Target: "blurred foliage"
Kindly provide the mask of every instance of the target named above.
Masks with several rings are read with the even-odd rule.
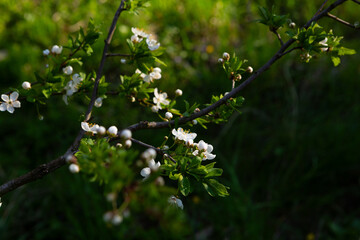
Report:
[[[184,211],[168,211],[164,208],[146,212],[159,197],[151,194],[151,184],[141,206],[134,206],[130,217],[117,227],[106,226],[101,216],[110,208],[103,194],[103,189],[96,184],[90,184],[77,175],[71,175],[65,167],[37,182],[29,184],[5,196],[0,211],[0,239],[82,239],[139,239],[225,239],[354,239],[360,236],[360,211],[357,205],[360,199],[359,129],[360,107],[359,87],[360,55],[344,56],[339,66],[335,69],[328,57],[315,57],[307,64],[300,62],[300,57],[294,52],[279,61],[243,91],[244,101],[241,114],[235,111],[228,123],[220,126],[208,126],[208,131],[199,127],[195,130],[201,138],[213,145],[217,163],[224,171],[223,183],[230,188],[228,198],[213,198],[200,188],[184,200]],[[169,93],[180,87],[184,92],[183,99],[203,103],[211,101],[211,95],[219,95],[230,90],[232,84],[216,61],[224,51],[235,52],[242,59],[248,59],[255,70],[268,60],[278,48],[278,40],[265,26],[254,22],[259,19],[258,6],[275,7],[274,11],[280,15],[286,15],[300,27],[317,11],[323,1],[300,1],[290,0],[270,1],[200,0],[196,1],[152,0],[150,7],[136,14],[122,13],[109,51],[126,53],[126,40],[131,34],[131,27],[141,27],[156,35],[165,52],[163,76],[156,86]],[[42,50],[55,44],[66,45],[67,36],[86,26],[90,18],[101,25],[101,32],[106,33],[118,2],[104,0],[20,1],[0,0],[0,88],[4,93],[11,87],[19,86],[24,81],[35,81],[34,71],[45,71]],[[60,98],[49,99],[49,105],[37,108],[25,102],[13,115],[6,113],[0,113],[0,181],[4,182],[25,173],[65,152],[78,130],[80,116],[86,110],[82,102],[72,102],[68,108]],[[108,98],[103,101],[110,110],[94,109],[94,121],[107,126],[113,124],[124,127],[141,120],[157,119],[150,111],[139,111],[140,107],[122,98]],[[334,34],[344,36],[343,45],[360,51],[359,32],[328,19],[323,19],[318,23],[327,31],[332,29]],[[119,74],[132,74],[136,69],[120,63],[120,58],[110,58],[105,65],[106,80],[112,83],[119,82]],[[82,71],[90,73],[98,67],[103,45],[104,33],[93,47],[94,53],[91,58],[83,59]],[[349,0],[332,13],[352,23],[358,20],[359,8]],[[167,130],[135,132],[135,137],[159,146]],[[285,37],[285,28],[277,31]],[[39,115],[45,116],[41,122]]]

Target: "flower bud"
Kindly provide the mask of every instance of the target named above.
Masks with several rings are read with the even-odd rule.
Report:
[[[76,157],[74,155],[70,154],[68,154],[65,159],[66,162],[69,163],[76,163],[77,161]]]
[[[219,63],[223,64],[224,63],[224,59],[223,58],[219,58],[218,60],[218,64]]]
[[[32,89],[31,88],[31,84],[28,82],[26,81],[22,83],[22,88],[26,90]]]
[[[107,132],[108,132],[109,135],[114,137],[115,136],[117,135],[118,131],[117,127],[116,126],[112,126],[110,127],[109,127]]]
[[[241,74],[236,74],[235,77],[235,81],[240,81],[242,78]]]
[[[165,115],[166,118],[169,119],[173,118],[173,114],[169,112],[166,112]]]
[[[250,66],[248,66],[246,70],[247,72],[252,73],[253,72],[253,68]]]
[[[223,54],[223,59],[227,61],[231,58],[230,57],[229,53],[225,52]]]
[[[175,92],[176,97],[177,96],[181,96],[183,93],[181,89],[177,89]]]
[[[155,149],[151,148],[150,148],[146,150],[148,152],[151,159],[155,159],[157,154]]]
[[[106,200],[109,202],[113,202],[116,198],[116,194],[112,192],[110,194],[109,192],[106,196]]]
[[[160,109],[156,106],[152,106],[151,108],[152,112],[158,112],[159,110]]]
[[[119,61],[123,64],[125,64],[126,63],[126,59],[122,59]]]
[[[197,123],[197,120],[193,119],[195,120],[192,120],[192,124],[195,125],[197,125],[198,121]]]
[[[126,140],[124,144],[125,148],[130,148],[132,146],[132,142],[129,138],[128,140]]]
[[[113,225],[118,225],[123,221],[123,217],[118,214],[114,214],[116,215],[113,215],[111,222]]]
[[[290,28],[295,28],[296,24],[293,22],[292,21],[289,25]]]
[[[63,47],[61,46],[59,47],[58,45],[54,45],[51,50],[52,53],[57,54],[61,54]]]
[[[163,177],[160,176],[155,179],[155,184],[159,186],[164,186],[165,182],[163,178]]]
[[[194,111],[194,113],[196,113],[200,112],[200,109],[198,108],[197,107]]]
[[[104,100],[100,97],[99,97],[95,100],[94,105],[94,106],[98,108],[102,106],[102,100]]]
[[[99,126],[98,130],[97,128],[97,133],[100,135],[105,135],[106,133],[106,128],[102,126]]]
[[[69,169],[70,172],[73,173],[77,173],[81,170],[80,169],[78,165],[73,163],[74,164],[70,164]]]
[[[110,211],[106,212],[103,216],[103,220],[106,222],[110,222],[113,216],[113,213]]]
[[[132,132],[128,129],[124,129],[126,130],[121,131],[120,136],[120,138],[125,139],[126,139],[126,140],[131,138],[132,136]]]
[[[50,54],[50,53],[49,49],[44,49],[46,50],[42,50],[44,51],[42,52],[44,56],[46,56]]]
[[[169,146],[168,145],[164,145],[162,148],[162,150],[166,151],[169,150]]]
[[[70,66],[68,66],[64,68],[63,69],[64,74],[69,75],[71,75],[73,71],[73,68]]]

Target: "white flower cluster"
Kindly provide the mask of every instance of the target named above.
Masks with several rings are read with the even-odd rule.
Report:
[[[175,140],[182,141],[184,141],[187,146],[196,148],[196,150],[192,153],[194,156],[198,156],[202,154],[203,154],[203,159],[201,160],[211,160],[215,158],[217,156],[214,154],[212,154],[213,149],[212,145],[207,143],[202,140],[199,141],[199,143],[194,143],[194,139],[196,138],[197,134],[195,133],[191,133],[187,131],[185,131],[181,128],[176,129],[178,130],[173,129],[171,133],[175,136]]]
[[[69,81],[64,88],[66,90],[66,94],[63,95],[63,100],[67,106],[68,104],[68,97],[72,96],[76,91],[77,93],[80,84],[83,80],[83,79],[80,75],[76,73],[77,74],[73,74],[72,78],[73,79]],[[66,67],[68,68],[69,67],[71,68],[71,72],[68,70],[64,70],[65,68],[63,69],[64,73],[69,75],[68,73],[72,74],[72,70],[71,66]]]
[[[327,45],[328,38],[326,38],[318,43],[323,46],[325,47],[319,49],[323,52],[329,51],[328,50],[328,43]]]
[[[178,198],[176,198],[176,197],[172,195],[172,196],[169,197],[168,202],[173,205],[174,205],[182,209],[184,208],[182,201]]]
[[[154,78],[156,80],[161,79],[161,69],[159,67],[155,67],[147,74],[143,73],[138,69],[136,69],[135,73],[140,74],[140,76],[143,80],[145,82],[149,83],[153,82]]]
[[[156,155],[157,155],[155,150],[151,148],[149,148],[141,154],[141,157],[148,163],[148,167],[143,168],[140,173],[141,176],[144,177],[144,180],[148,178],[150,176],[151,172],[155,172],[160,168],[161,164],[160,162],[155,162]]]
[[[120,213],[117,211],[110,211],[106,212],[103,216],[103,220],[107,223],[111,223],[113,225],[118,225],[122,223],[124,218],[126,218],[130,216],[130,211],[126,209],[125,209],[122,214],[118,214]]]
[[[51,52],[52,53],[57,55],[61,54],[61,53],[63,49],[63,47],[62,46],[54,45],[53,47],[52,45]],[[43,49],[43,54],[44,56],[48,56],[50,54],[50,50],[49,49],[45,49],[44,51]]]
[[[13,113],[15,109],[13,108],[19,108],[21,107],[21,103],[17,99],[19,95],[18,92],[13,92],[9,95],[3,94],[2,93],[1,98],[4,102],[0,102],[0,111],[8,111],[9,113]]]
[[[136,28],[132,27],[134,28],[131,29],[134,35],[131,36],[131,41],[134,43],[138,43],[142,41],[144,39],[146,39],[146,42],[148,46],[149,50],[153,51],[158,49],[160,47],[160,43],[159,43],[153,38],[151,34],[148,34],[143,31],[143,30]]]
[[[154,112],[158,112],[161,108],[162,110],[161,104],[165,105],[169,105],[171,101],[167,100],[167,92],[159,93],[157,88],[155,88],[154,91],[153,103],[156,104],[150,109]]]

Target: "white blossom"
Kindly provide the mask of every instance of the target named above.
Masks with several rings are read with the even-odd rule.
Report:
[[[190,140],[190,144],[192,139],[192,141],[196,138],[197,134],[195,133],[191,133],[187,131],[184,131],[180,126],[177,130],[174,129],[173,128],[172,133],[175,137],[176,140],[185,141],[185,143],[188,143]]]
[[[131,41],[137,43],[137,42],[141,42],[144,38],[148,38],[150,36],[142,30],[137,28],[132,27],[131,29],[134,35],[132,36],[131,37]]]
[[[61,54],[63,47],[62,46],[54,45],[51,50],[52,53],[57,54]]]
[[[125,64],[126,63],[126,59],[122,59],[119,61],[123,64]]]
[[[198,121],[194,119],[193,121],[192,119],[192,124],[195,125],[197,125]]]
[[[99,125],[97,124],[90,124],[86,122],[81,122],[81,126],[84,131],[89,132],[93,134],[96,134],[99,127]]]
[[[44,49],[46,50],[42,50],[44,51],[42,52],[44,56],[46,56],[50,54],[50,53],[49,49]]]
[[[72,79],[72,80],[75,85],[79,85],[81,81],[82,83],[83,79],[78,73],[75,74],[73,74]]]
[[[181,89],[178,89],[175,91],[175,95],[178,96],[182,96],[183,93]]]
[[[155,68],[147,75],[142,73],[140,76],[141,77],[142,77],[145,82],[149,83],[153,81],[154,79],[157,80],[161,78],[161,69],[157,67]]]
[[[128,129],[124,129],[126,130],[121,131],[120,136],[120,138],[125,139],[130,139],[132,136],[132,132]]]
[[[160,47],[160,43],[159,43],[154,39],[147,38],[146,41],[146,42],[148,46],[149,50],[153,51],[158,49]]]
[[[161,164],[160,162],[155,162],[154,158],[153,160],[152,158],[149,162],[148,160],[148,167],[146,167],[141,170],[140,175],[144,177],[144,180],[148,178],[150,176],[151,172],[157,171],[160,168]]]
[[[169,119],[173,118],[173,114],[169,112],[166,112],[165,115],[166,118]]]
[[[19,108],[21,107],[21,103],[17,99],[19,95],[18,92],[15,91],[10,94],[10,95],[3,94],[2,93],[1,98],[4,102],[3,101],[0,105],[0,111],[6,111],[6,109],[9,113],[13,113],[15,109],[13,108]]]
[[[328,44],[327,45],[328,38],[326,38],[318,43],[321,45],[326,47],[321,48],[319,49],[323,52],[324,52],[328,50],[328,46],[327,48]]]
[[[162,93],[159,93],[157,88],[155,88],[154,93],[155,96],[153,97],[153,101],[155,105],[156,105],[158,109],[162,109],[161,104],[165,105],[169,105],[170,101],[165,98],[167,98],[167,94],[166,92]]]
[[[31,88],[31,83],[26,81],[22,83],[22,88],[26,90],[32,89]]]
[[[151,107],[152,112],[158,112],[159,110],[160,108],[161,110],[160,106],[156,105]]]
[[[254,72],[253,71],[253,68],[250,66],[248,66],[246,71],[250,73]]]
[[[176,198],[176,197],[172,195],[172,196],[169,197],[168,202],[171,204],[175,205],[180,208],[183,209],[184,207],[182,201],[178,198]]]
[[[95,100],[94,105],[94,106],[98,108],[102,106],[102,100],[104,100],[100,97],[99,97]]]
[[[196,150],[192,153],[195,157],[196,156],[200,155],[200,153],[203,153],[203,157],[204,156],[202,160],[211,160],[215,158],[217,156],[211,153],[213,150],[213,146],[210,144],[206,143],[202,140],[199,140],[201,141],[197,144],[198,150]]]
[[[70,164],[69,167],[69,171],[72,173],[78,173],[80,170],[79,166],[76,164]]]
[[[71,75],[73,71],[73,68],[70,66],[68,66],[62,69],[64,73],[64,74],[69,75]]]
[[[111,136],[116,136],[118,132],[118,130],[116,126],[112,126],[108,128],[108,134]]]
[[[141,155],[142,158],[146,160],[155,159],[157,154],[155,150],[151,148],[148,148],[148,149],[144,151]]]

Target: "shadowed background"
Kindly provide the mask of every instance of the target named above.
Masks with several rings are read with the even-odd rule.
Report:
[[[283,58],[241,92],[246,101],[241,109],[242,114],[235,113],[225,125],[209,125],[207,131],[198,126],[193,130],[199,134],[197,140],[203,139],[213,145],[217,164],[224,169],[223,182],[230,187],[230,198],[213,198],[200,188],[184,200],[184,215],[171,226],[133,216],[118,227],[108,227],[102,220],[103,213],[110,207],[98,185],[89,182],[80,175],[73,175],[64,167],[40,181],[29,184],[3,197],[3,205],[0,209],[0,239],[111,239],[115,238],[176,239],[352,239],[360,237],[360,178],[359,149],[360,111],[359,78],[360,74],[359,55],[342,57],[342,65],[334,68],[328,56],[314,57],[309,64],[301,63],[298,54],[294,52]],[[122,14],[110,48],[112,52],[127,53],[125,39],[131,37],[131,27],[139,27],[156,35],[166,52],[162,59],[168,66],[162,68],[162,79],[154,84],[170,94],[180,87],[184,91],[183,99],[204,104],[210,102],[211,96],[230,91],[231,84],[216,61],[226,51],[249,60],[249,64],[256,70],[278,50],[279,43],[266,26],[252,22],[258,18],[257,6],[274,6],[278,14],[287,14],[299,26],[305,24],[324,1],[271,1],[199,0],[195,1],[153,0],[150,7],[138,15]],[[90,16],[101,25],[103,36],[97,43],[92,57],[85,59],[81,70],[88,73],[98,67],[105,35],[118,5],[117,1],[96,0],[80,1],[34,1],[30,0],[10,1],[0,0],[0,93],[8,92],[10,87],[19,87],[23,81],[35,82],[34,71],[44,71],[45,60],[41,51],[55,44],[66,45],[68,35],[86,26]],[[78,132],[80,116],[85,110],[85,104],[75,101],[66,106],[60,97],[53,97],[47,106],[39,106],[38,112],[35,105],[23,102],[13,115],[0,111],[0,182],[3,183],[63,154]],[[107,126],[116,124],[120,129],[142,120],[157,120],[149,109],[145,110],[119,97],[104,100],[104,107],[93,110],[101,124]],[[318,23],[326,29],[333,29],[335,35],[344,36],[343,45],[360,51],[359,31],[348,28],[330,19],[323,19]],[[121,64],[119,58],[109,58],[104,69],[108,82],[118,81],[119,74],[133,74],[135,67]],[[349,0],[332,13],[352,23],[359,20],[359,6]],[[136,138],[159,146],[168,130],[144,130],[134,134]],[[74,71],[81,71],[77,65]],[[45,118],[40,122],[39,115]]]

